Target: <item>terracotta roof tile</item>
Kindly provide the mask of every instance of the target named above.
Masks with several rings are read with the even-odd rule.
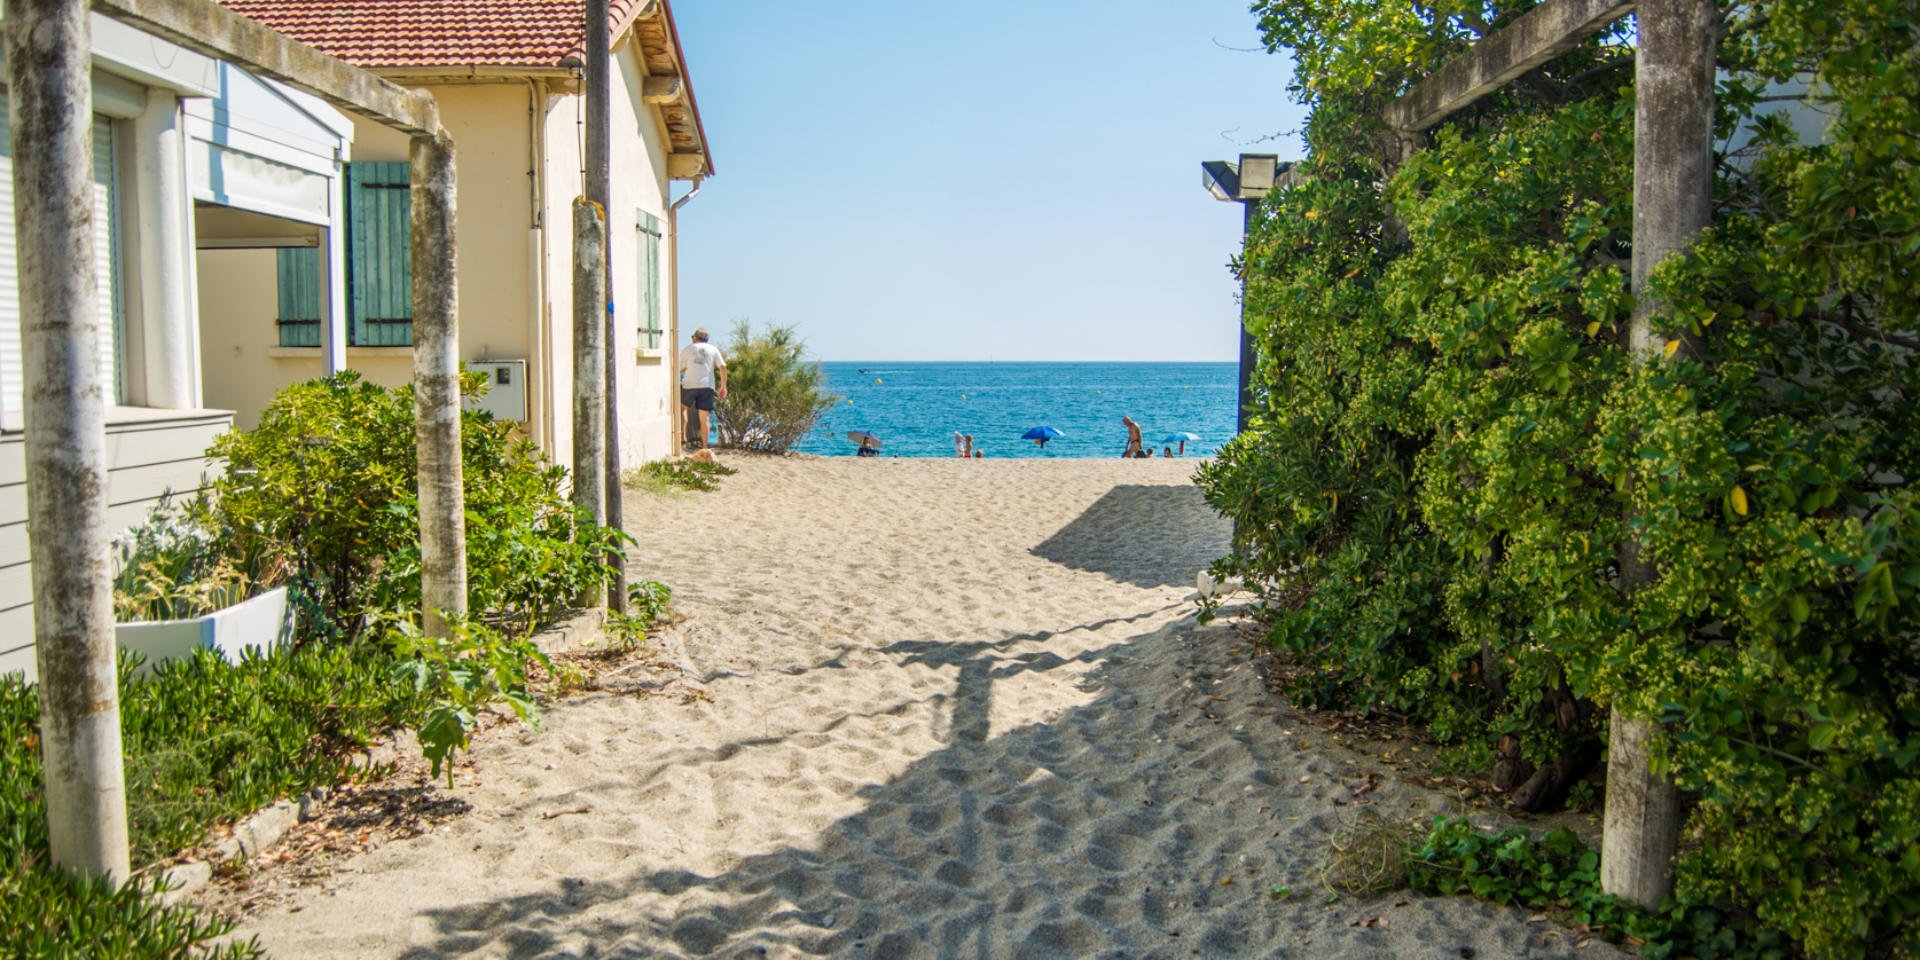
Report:
[[[555,67],[571,57],[578,57],[584,46],[584,0],[221,0],[234,11],[346,61],[367,68],[456,66]],[[610,21],[616,38],[644,5],[644,0],[610,0]]]

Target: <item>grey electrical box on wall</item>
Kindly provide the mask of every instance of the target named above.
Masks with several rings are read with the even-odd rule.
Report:
[[[527,364],[525,360],[513,359],[509,360],[484,360],[469,362],[468,369],[488,376],[488,390],[477,401],[471,400],[466,403],[467,408],[488,411],[498,420],[527,421]]]

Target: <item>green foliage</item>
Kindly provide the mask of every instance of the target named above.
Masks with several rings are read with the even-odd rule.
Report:
[[[232,923],[202,916],[188,907],[164,907],[142,880],[116,889],[103,880],[84,881],[63,872],[22,866],[0,875],[0,951],[13,960],[85,960],[108,957],[130,960],[173,960],[190,957],[206,960],[249,960],[266,956],[254,940],[215,946],[210,942],[231,932]]]
[[[301,608],[303,638],[359,636],[369,616],[418,610],[420,595],[414,416],[411,386],[389,391],[348,372],[282,390],[252,431],[228,434],[215,443],[212,454],[228,459],[229,470],[213,487],[209,524],[227,535],[230,553],[246,568],[284,564]],[[512,435],[511,426],[472,410],[462,416],[462,440],[470,610],[506,628],[523,630],[550,619],[588,589],[609,580],[608,560],[629,540],[624,533],[596,525],[563,497],[564,470],[546,463],[537,449]],[[479,377],[468,376],[464,387],[478,390]]]
[[[391,669],[395,684],[413,693],[423,705],[415,731],[436,778],[444,771],[450,787],[453,781],[451,754],[468,748],[481,711],[495,703],[504,704],[523,720],[535,724],[538,711],[527,688],[528,664],[536,662],[551,670],[551,661],[528,637],[510,638],[480,622],[458,617],[449,623],[448,637],[426,636],[411,619],[400,619],[387,625],[387,636],[396,657]]]
[[[671,591],[666,584],[655,581],[642,581],[629,586],[626,612],[609,612],[606,630],[621,649],[631,649],[644,640],[651,629],[665,619],[670,607]]]
[[[132,680],[133,658],[122,660],[122,725],[134,865],[150,864],[199,841],[208,826],[244,816],[267,802],[348,776],[347,753],[384,728],[410,722],[418,711],[410,694],[389,682],[391,657],[379,646],[341,644],[285,648],[231,665],[209,652],[158,665],[149,677]],[[111,956],[174,957],[187,955],[187,947],[223,933],[227,927],[196,919],[189,911],[163,909],[136,886],[114,892],[49,871],[36,689],[13,676],[0,681],[0,955],[27,957]],[[258,955],[249,945],[237,945],[214,956],[238,958]]]
[[[747,322],[739,322],[727,350],[728,396],[716,402],[714,417],[721,446],[783,453],[807,434],[839,398],[827,392],[819,363],[805,360],[805,346],[792,327],[769,326],[764,332],[755,334]]]
[[[1679,864],[1677,903],[1725,902],[1788,934],[1814,956],[1920,955],[1920,514],[1910,475],[1920,456],[1920,270],[1920,100],[1920,17],[1893,0],[1802,0],[1726,6],[1715,223],[1691,256],[1656,273],[1657,330],[1685,347],[1649,363],[1628,355],[1632,91],[1616,28],[1450,119],[1409,159],[1377,120],[1379,108],[1439,60],[1533,4],[1383,4],[1353,0],[1256,3],[1270,45],[1295,54],[1297,95],[1312,106],[1304,181],[1266,198],[1237,267],[1248,274],[1248,321],[1261,345],[1253,426],[1199,473],[1209,500],[1235,521],[1234,553],[1215,570],[1259,589],[1271,616],[1271,640],[1303,664],[1295,691],[1303,700],[1399,711],[1424,720],[1462,756],[1482,756],[1504,735],[1541,763],[1601,737],[1595,705],[1658,719],[1668,732],[1665,765],[1693,801],[1689,831],[1702,839]],[[1809,88],[1824,140],[1802,143],[1767,93]],[[1656,567],[1652,582],[1628,591],[1619,581],[1619,550],[1630,542]]]
[[[715,461],[682,458],[651,461],[628,473],[627,482],[656,493],[666,493],[677,490],[708,492],[718,489],[721,478],[736,474],[737,470]]]
[[[1552,910],[1561,920],[1586,926],[1616,942],[1629,937],[1642,942],[1640,953],[1651,960],[1684,957],[1701,959],[1784,960],[1794,955],[1778,932],[1757,927],[1750,918],[1702,903],[1674,901],[1657,913],[1643,911],[1600,891],[1599,854],[1585,846],[1576,834],[1565,828],[1536,833],[1514,828],[1492,835],[1481,833],[1466,819],[1437,818],[1426,836],[1409,854],[1408,886],[1416,891],[1438,895],[1467,895],[1497,903]]]

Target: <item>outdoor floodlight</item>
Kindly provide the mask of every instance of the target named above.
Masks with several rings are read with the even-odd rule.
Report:
[[[1237,168],[1233,163],[1226,161],[1207,161],[1202,163],[1203,171],[1203,184],[1216,199],[1225,202],[1237,201],[1239,197],[1239,177]]]

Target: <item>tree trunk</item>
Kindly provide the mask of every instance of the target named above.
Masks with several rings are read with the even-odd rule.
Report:
[[[86,0],[11,0],[5,21],[22,332],[29,545],[40,705],[40,730],[51,853],[54,864],[85,874],[124,882],[130,871],[106,511],[105,398],[99,346],[102,331],[94,281],[90,26]]]
[[[1628,342],[1638,363],[1660,363],[1667,345],[1652,329],[1652,318],[1663,306],[1652,299],[1645,284],[1655,268],[1670,256],[1681,255],[1711,222],[1714,59],[1720,20],[1713,0],[1643,0],[1637,10],[1636,105],[1632,287],[1637,299]],[[1611,717],[1601,876],[1603,890],[1644,907],[1655,907],[1671,888],[1671,868],[1680,822],[1679,795],[1671,781],[1653,772],[1649,758],[1661,735],[1654,721],[1622,713],[1616,706]],[[1630,593],[1653,581],[1654,571],[1634,542],[1621,544],[1621,588]]]
[[[605,427],[606,310],[605,222],[600,205],[584,198],[574,203],[574,269],[573,273],[574,349],[574,375],[573,500],[576,505],[591,514],[595,523],[606,523],[605,470],[607,441]],[[593,591],[581,601],[589,606],[601,606],[606,598]]]
[[[443,132],[435,137],[416,136],[411,139],[413,304],[414,310],[414,375],[422,572],[423,629],[431,636],[447,636],[447,618],[466,615],[467,600],[457,318],[454,145]]]

